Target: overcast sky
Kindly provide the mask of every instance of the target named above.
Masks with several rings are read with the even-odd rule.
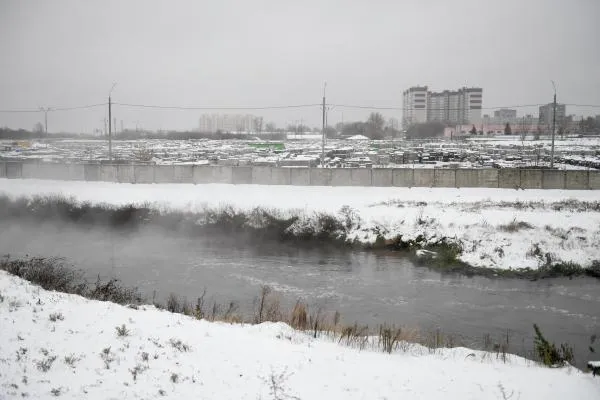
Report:
[[[136,1],[106,0],[38,1],[0,0],[0,109],[22,109],[76,106],[106,102],[113,81],[118,83],[113,92],[114,102],[156,105],[207,106],[264,106],[320,103],[326,80],[328,103],[387,106],[402,106],[402,91],[413,85],[428,85],[433,91],[468,86],[482,86],[484,107],[540,103],[552,101],[552,79],[557,83],[559,103],[600,104],[600,0],[301,0],[254,0]],[[150,129],[195,129],[202,111],[141,110],[114,106],[114,116],[128,128],[139,126]],[[103,126],[106,107],[85,110],[56,112],[49,114],[49,130],[89,132]],[[313,126],[321,124],[319,107],[251,112],[281,126],[301,119]],[[0,126],[31,128],[44,115],[0,113]],[[369,111],[336,107],[330,111],[329,122],[364,119]],[[567,113],[600,114],[600,108],[575,109],[568,106]],[[385,116],[401,119],[401,111],[382,111]],[[518,111],[537,112],[535,108]]]

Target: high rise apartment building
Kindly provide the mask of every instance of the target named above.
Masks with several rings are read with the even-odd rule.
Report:
[[[227,132],[249,132],[253,131],[256,117],[252,115],[230,114],[205,114],[200,117],[199,132],[214,133],[218,131]]]
[[[481,113],[482,107],[482,88],[470,88],[464,87],[455,91],[446,90],[441,92],[432,92],[428,90],[427,85],[423,87],[413,87],[404,91],[403,96],[403,125],[405,128],[413,124],[418,123],[436,121],[451,125],[470,124],[480,124],[482,119]]]

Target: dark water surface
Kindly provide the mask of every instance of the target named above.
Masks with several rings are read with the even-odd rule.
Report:
[[[69,226],[17,224],[0,220],[0,253],[18,257],[26,255],[50,257],[59,255],[94,278],[98,274],[104,277],[116,276],[127,285],[136,286],[150,299],[155,290],[161,300],[172,292],[194,301],[204,290],[218,302],[238,301],[241,311],[250,313],[262,285],[268,285],[281,294],[283,303],[289,305],[299,298],[330,313],[339,310],[345,323],[357,322],[372,326],[384,322],[430,330],[439,328],[446,334],[453,334],[466,345],[479,346],[487,333],[498,339],[509,330],[512,352],[521,352],[532,349],[533,322],[537,323],[548,338],[556,342],[567,342],[574,346],[579,366],[587,360],[589,340],[592,333],[600,334],[600,281],[589,278],[563,278],[534,281],[446,275],[426,268],[416,267],[407,259],[396,255],[334,250],[299,249],[289,245],[273,244],[258,247],[246,245],[224,238],[192,238],[155,231],[123,233],[101,229],[83,230]]]

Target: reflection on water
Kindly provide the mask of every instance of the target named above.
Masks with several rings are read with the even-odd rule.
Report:
[[[26,255],[61,256],[94,277],[98,274],[117,277],[127,284],[138,286],[149,298],[155,290],[162,299],[172,292],[193,300],[205,289],[217,301],[239,301],[241,311],[250,313],[261,286],[268,285],[281,294],[283,303],[289,305],[299,298],[328,311],[340,310],[344,321],[374,325],[385,321],[430,330],[440,327],[445,333],[480,342],[486,333],[498,338],[510,330],[513,343],[530,346],[533,322],[538,323],[547,337],[557,342],[565,341],[574,344],[579,365],[586,360],[590,335],[600,332],[600,282],[588,278],[527,281],[444,275],[426,268],[413,266],[409,261],[399,256],[334,250],[313,250],[278,244],[251,246],[226,238],[189,238],[157,231],[144,231],[126,234],[101,229],[85,230],[47,225],[18,225],[5,222],[0,233],[0,252],[14,257]]]

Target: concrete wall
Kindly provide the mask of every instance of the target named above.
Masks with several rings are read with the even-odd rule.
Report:
[[[232,167],[232,178],[231,183],[236,184],[252,184],[253,167]]]
[[[498,173],[499,173],[498,180],[498,188],[509,188],[514,189],[521,186],[521,177],[520,170],[516,169],[500,169]]]
[[[267,166],[256,166],[251,168],[251,183],[254,184],[270,185],[272,181],[272,168]]]
[[[311,184],[310,177],[310,168],[289,168],[290,172],[290,179],[291,185],[306,186]]]
[[[86,181],[96,181],[100,180],[100,165],[87,164],[85,165],[84,166],[84,176]]]
[[[398,187],[410,187],[414,186],[414,169],[404,168],[402,169],[392,169],[392,185]]]
[[[190,165],[175,165],[174,168],[173,175],[175,183],[194,183],[194,166]]]
[[[175,183],[174,170],[174,165],[159,165],[154,167],[153,183]]]
[[[232,167],[226,166],[217,166],[213,167],[209,166],[196,166],[193,170],[193,181],[195,184],[216,183],[232,183]]]
[[[434,169],[434,187],[456,187],[456,171],[452,169]]]
[[[600,190],[600,171],[594,170],[590,170],[588,175],[589,189],[596,190]]]
[[[21,179],[22,177],[22,168],[23,164],[22,163],[14,162],[8,162],[5,164],[6,176],[7,178],[12,179]]]
[[[567,170],[565,177],[565,189],[578,189],[580,190],[585,189],[589,189],[589,178],[588,174],[592,171],[580,170]]]
[[[271,168],[271,184],[276,185],[291,185],[291,175],[293,168]]]
[[[118,182],[118,166],[116,165],[101,165],[99,171],[99,175],[98,180],[102,181],[111,182]]]
[[[521,169],[520,172],[521,188],[526,189],[542,189],[542,170],[525,169]]]
[[[127,165],[123,164],[117,166],[117,181],[121,183],[136,183],[136,179],[133,165]]]
[[[381,187],[388,187],[393,186],[393,170],[388,168],[375,168],[371,170],[372,178],[371,177],[372,186]]]
[[[542,170],[542,189],[565,189],[565,171],[561,170]]]
[[[414,187],[433,187],[434,183],[434,176],[435,172],[434,169],[414,169]]]
[[[134,165],[135,182],[141,184],[150,184],[155,182],[155,174],[156,170],[163,166],[139,165]]]
[[[600,171],[586,170],[498,169],[443,169],[397,168],[393,169],[379,168],[346,168],[342,169],[330,168],[279,168],[264,166],[256,166],[232,167],[228,166],[148,165],[134,165],[64,164],[42,163],[0,162],[0,177],[15,179],[42,179],[100,181],[130,183],[187,183],[202,184],[209,183],[318,186],[411,187],[475,187],[539,189],[591,189],[600,190]]]
[[[352,185],[352,168],[336,168],[332,169],[315,169],[311,171],[311,180],[314,174],[318,179],[323,179],[322,184],[320,180],[318,185],[325,186],[347,186]],[[327,179],[330,181],[327,184]]]
[[[72,169],[70,164],[53,164],[31,163],[24,163],[22,166],[22,178],[27,179],[61,180],[73,180],[79,177],[75,173],[75,169]]]
[[[330,186],[332,177],[332,169],[327,168],[321,169],[313,168],[309,168],[310,176],[310,185],[315,186]],[[348,178],[350,175],[348,172]]]

